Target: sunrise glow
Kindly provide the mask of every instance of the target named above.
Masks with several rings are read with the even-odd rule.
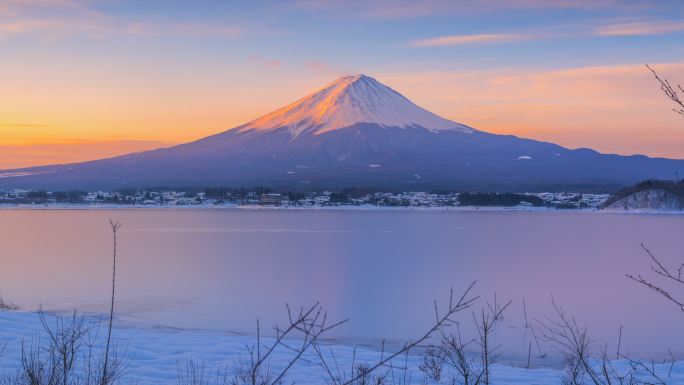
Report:
[[[417,104],[443,117],[483,130],[555,142],[572,148],[591,147],[604,152],[684,158],[683,127],[644,66],[646,61],[672,79],[684,79],[684,58],[676,43],[684,37],[684,26],[673,18],[682,11],[667,2],[616,5],[613,1],[583,2],[544,2],[509,0],[490,7],[474,2],[448,4],[436,1],[415,9],[408,1],[400,7],[386,7],[381,1],[368,6],[361,2],[298,2],[289,8],[276,4],[211,5],[197,10],[183,2],[160,10],[126,1],[114,3],[73,0],[43,1],[10,0],[0,4],[0,169],[97,159],[190,141],[244,124],[288,104],[340,76],[364,72],[400,92]],[[527,22],[524,27],[506,17],[509,13]],[[252,15],[248,24],[240,15]],[[303,20],[319,20],[307,26]]]

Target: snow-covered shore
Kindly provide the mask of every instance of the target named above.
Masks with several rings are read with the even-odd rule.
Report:
[[[124,383],[134,381],[143,385],[176,384],[177,366],[192,358],[196,362],[203,362],[208,372],[231,367],[233,362],[246,354],[246,346],[255,343],[255,338],[251,336],[195,330],[187,330],[158,327],[154,328],[137,326],[117,320],[114,333],[116,343],[130,360]],[[14,311],[1,311],[0,316],[0,339],[6,346],[0,358],[0,371],[12,371],[20,362],[22,342],[26,345],[39,336],[42,330],[38,313]],[[561,370],[553,368],[539,368],[529,369],[495,364],[492,370],[495,385],[520,385],[527,384],[550,385],[561,384]],[[288,382],[300,385],[318,385],[326,383],[323,370],[312,355],[305,358],[293,367],[288,377]],[[355,352],[353,347],[342,345],[331,345],[341,368],[349,368],[354,354],[357,361],[377,361],[381,353],[365,348],[357,348]],[[666,379],[668,384],[684,384],[684,362],[678,362],[671,367],[670,363],[655,365],[656,371]],[[409,356],[407,360],[411,375],[410,384],[422,384],[423,378],[418,369],[422,359],[418,356]],[[287,350],[275,351],[271,365],[276,370],[285,365],[293,353]],[[627,361],[614,361],[615,368],[627,368]],[[104,332],[100,335],[95,347],[101,347]]]
[[[440,211],[463,212],[549,212],[627,214],[662,214],[683,215],[684,211],[651,210],[643,209],[626,210],[622,209],[612,209],[604,210],[592,208],[580,209],[563,209],[547,207],[515,206],[511,207],[493,206],[459,206],[425,207],[403,206],[350,205],[332,206],[271,206],[249,205],[222,205],[162,206],[152,205],[148,206],[138,205],[106,204],[51,204],[47,205],[27,204],[10,205],[0,204],[0,211],[7,210],[270,210],[287,211],[320,210],[355,211],[367,211],[371,210],[384,211]]]
[[[520,211],[545,212],[549,211],[570,212],[595,212],[600,210],[592,209],[561,209],[550,207],[516,206],[434,206],[430,207],[414,206],[395,206],[361,205],[317,206],[272,206],[250,205],[221,205],[205,204],[182,206],[178,205],[148,205],[100,204],[28,204],[6,205],[0,204],[0,210],[114,210],[118,209],[133,210],[284,210],[289,211],[312,210],[338,210],[361,211],[375,210],[394,211]]]

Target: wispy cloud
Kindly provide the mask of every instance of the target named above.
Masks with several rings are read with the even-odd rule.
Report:
[[[80,8],[82,4],[77,0],[5,0],[0,3],[0,16],[16,15],[29,10],[36,10],[60,8],[63,9],[71,9]]]
[[[426,47],[447,46],[471,44],[484,43],[492,43],[509,42],[527,40],[531,38],[531,36],[520,34],[473,34],[471,35],[454,35],[444,36],[415,40],[409,43],[409,46],[416,47]]]
[[[269,68],[282,67],[286,65],[284,61],[276,59],[269,58],[265,58],[258,55],[252,55],[248,57],[249,63],[262,65]]]
[[[217,23],[187,21],[160,18],[144,19],[135,19],[120,17],[93,9],[87,2],[72,0],[8,0],[4,3],[0,3],[0,37],[27,34],[31,34],[49,38],[57,38],[72,35],[83,35],[91,37],[100,37],[112,35],[155,36],[218,37],[234,37],[242,33],[242,29],[236,26]]]
[[[566,38],[600,36],[629,36],[652,35],[661,35],[680,32],[684,32],[684,21],[660,20],[651,20],[625,21],[615,22],[614,20],[600,24],[595,22],[582,24],[559,26],[549,29],[536,30],[533,34],[529,31],[505,33],[462,34],[441,36],[410,41],[407,46],[414,47],[435,47],[490,43],[502,43],[526,41],[553,38]]]
[[[299,8],[308,10],[319,11],[346,12],[365,17],[387,19],[414,18],[441,14],[474,13],[488,13],[512,10],[539,9],[566,9],[597,10],[609,8],[614,9],[641,9],[648,6],[648,2],[641,0],[595,0],[591,1],[577,0],[462,0],[458,1],[450,0],[427,0],[423,1],[407,0],[298,0],[296,3]]]
[[[594,34],[602,36],[624,36],[647,35],[654,35],[665,34],[684,31],[684,21],[650,20],[647,21],[637,21],[617,23],[598,27],[594,29]]]
[[[194,37],[233,37],[239,35],[241,32],[240,28],[229,26],[215,24],[169,21],[152,21],[136,22],[125,25],[121,32],[128,34],[151,36],[176,35]]]
[[[240,35],[241,31],[238,27],[169,21],[119,22],[101,18],[97,20],[88,20],[65,18],[63,19],[30,19],[6,21],[0,21],[0,36],[6,36],[26,34],[34,34],[50,38],[64,37],[70,35],[85,35],[91,37],[100,37],[114,35],[151,36],[219,37],[234,37]]]
[[[320,61],[308,61],[306,62],[305,63],[305,67],[312,70],[323,71],[332,69],[328,63]]]

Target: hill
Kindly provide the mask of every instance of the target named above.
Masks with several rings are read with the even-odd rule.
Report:
[[[684,181],[652,180],[647,180],[630,187],[624,188],[618,191],[609,198],[603,205],[606,210],[623,210],[636,211],[640,210],[649,211],[684,211]]]

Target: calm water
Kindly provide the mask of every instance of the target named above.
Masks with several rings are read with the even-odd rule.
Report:
[[[334,319],[351,318],[349,323],[336,331],[335,337],[352,341],[376,341],[381,337],[392,339],[415,337],[434,320],[432,300],[447,300],[450,286],[458,290],[477,279],[476,294],[489,301],[514,300],[496,337],[507,352],[526,355],[531,335],[524,327],[522,299],[526,301],[529,323],[552,312],[551,296],[581,322],[586,322],[598,342],[616,345],[619,327],[623,325],[623,350],[642,355],[662,356],[668,347],[681,355],[684,351],[683,314],[665,301],[625,278],[625,272],[648,273],[648,261],[639,246],[642,241],[671,265],[684,258],[684,215],[629,215],[575,212],[276,210],[0,210],[0,290],[5,298],[29,310],[42,304],[49,309],[105,310],[109,288],[111,241],[107,218],[116,218],[124,223],[119,240],[118,311],[128,322],[175,327],[250,332],[258,315],[265,323],[282,319],[286,303],[305,306],[319,300]],[[460,318],[465,329],[471,329],[472,315],[465,312]],[[543,351],[551,350],[541,342]]]

